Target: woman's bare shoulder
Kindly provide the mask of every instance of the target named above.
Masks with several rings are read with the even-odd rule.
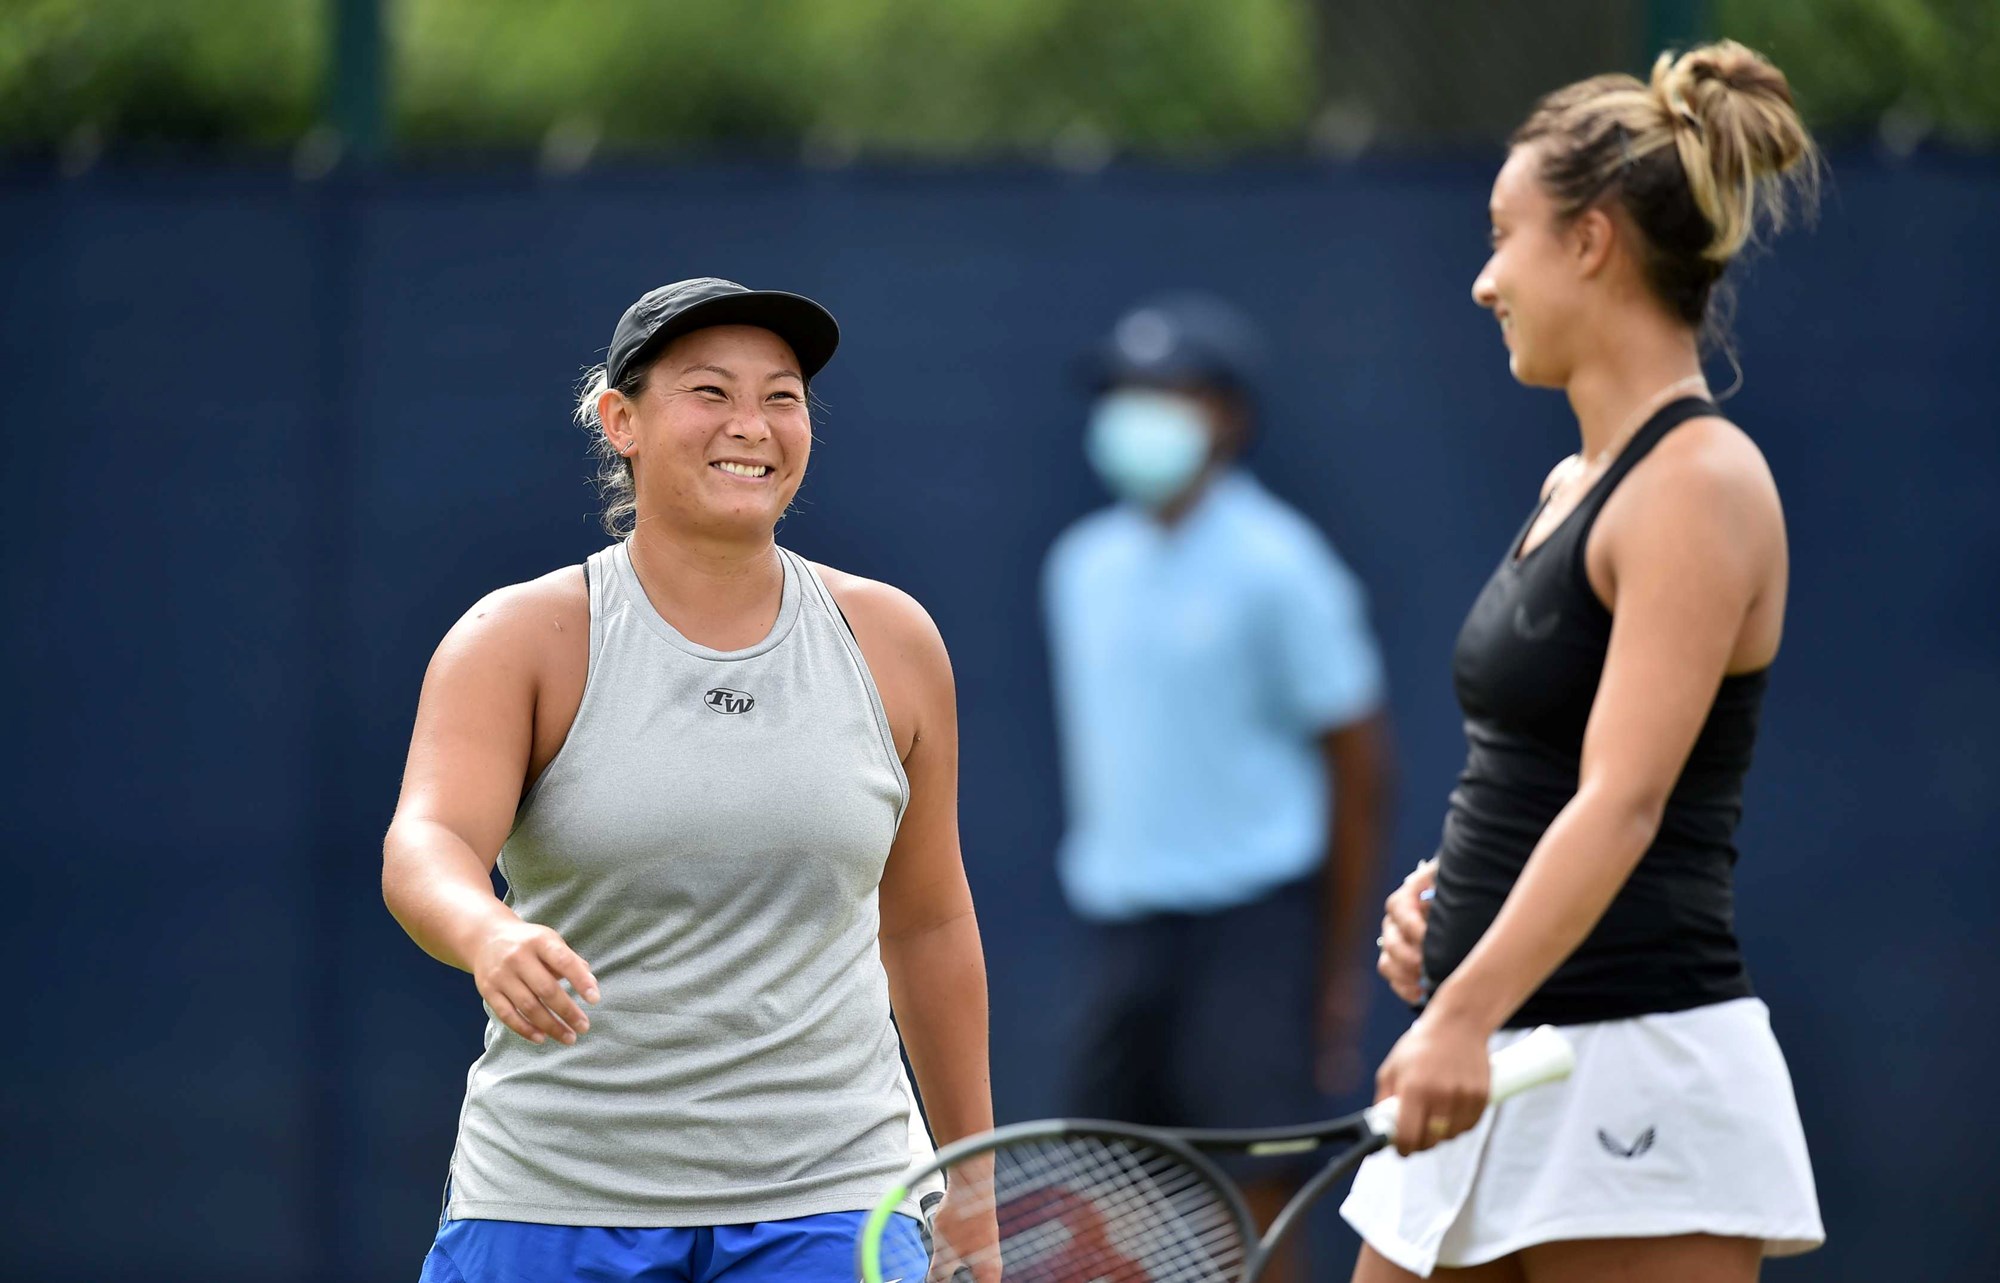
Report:
[[[1783,515],[1776,484],[1763,453],[1747,433],[1727,419],[1711,416],[1691,420],[1668,435],[1614,493],[1600,522],[1609,541],[1604,550],[1616,557],[1626,552],[1647,557],[1665,547],[1683,548],[1711,541],[1720,552],[1751,564],[1782,556],[1784,539]]]
[[[863,628],[893,640],[897,645],[920,644],[938,639],[938,630],[930,615],[912,595],[887,583],[814,563],[814,567],[850,624],[859,633]]]
[[[891,585],[815,563],[814,567],[838,605],[877,680],[895,721],[906,691],[924,708],[951,703],[953,683],[949,657],[940,631],[931,616],[912,595]]]
[[[433,665],[442,660],[467,660],[484,663],[510,664],[550,657],[576,644],[587,646],[589,619],[589,594],[582,565],[569,565],[528,581],[508,585],[486,594],[462,615],[442,641]]]
[[[1674,495],[1684,504],[1703,505],[1725,497],[1739,502],[1767,500],[1775,507],[1777,494],[1775,481],[1766,457],[1750,434],[1731,420],[1718,416],[1706,416],[1690,420],[1666,436],[1656,447],[1647,467],[1637,468],[1628,482],[1640,494],[1652,488],[1662,500]]]

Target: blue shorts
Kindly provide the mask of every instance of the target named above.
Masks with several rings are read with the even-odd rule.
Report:
[[[837,1212],[786,1220],[701,1228],[598,1228],[473,1219],[445,1221],[425,1261],[419,1283],[856,1283],[856,1239],[867,1213]],[[900,1215],[893,1217],[883,1241],[884,1277],[921,1281],[927,1272],[928,1258],[917,1220]]]

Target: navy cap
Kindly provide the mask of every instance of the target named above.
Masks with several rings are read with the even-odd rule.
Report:
[[[680,281],[649,291],[626,310],[616,327],[606,360],[609,385],[616,387],[640,359],[654,355],[674,338],[698,329],[721,325],[748,325],[768,329],[787,341],[800,361],[802,376],[809,380],[829,361],[839,342],[839,325],[825,308],[805,296],[781,291],[753,290],[724,279],[705,277]]]
[[[1212,386],[1249,394],[1253,390],[1263,364],[1262,340],[1255,326],[1240,312],[1220,299],[1205,294],[1185,293],[1160,297],[1137,306],[1120,319],[1098,352],[1098,374],[1105,383]]]

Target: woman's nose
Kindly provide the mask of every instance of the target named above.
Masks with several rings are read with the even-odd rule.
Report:
[[[1497,300],[1497,290],[1492,279],[1489,262],[1476,277],[1472,287],[1472,298],[1477,305],[1490,309]]]

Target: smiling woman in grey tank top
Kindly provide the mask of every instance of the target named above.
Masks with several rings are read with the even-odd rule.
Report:
[[[492,594],[447,635],[426,677],[401,801],[385,844],[384,896],[400,922],[432,956],[472,973],[490,1017],[483,1052],[469,1071],[443,1221],[422,1276],[433,1281],[667,1277],[723,1283],[851,1279],[851,1240],[859,1215],[915,1153],[988,1126],[984,973],[956,832],[956,730],[949,662],[928,615],[900,591],[809,563],[774,544],[773,531],[802,478],[811,440],[804,384],[830,356],[838,333],[824,309],[802,298],[700,278],[655,290],[628,310],[582,412],[604,461],[612,532],[634,532],[577,566]],[[989,1220],[960,1218],[948,1199],[936,1214],[939,1237],[969,1249],[994,1231]],[[911,1274],[926,1269],[914,1218],[903,1236]],[[928,1131],[901,1063],[906,1046],[930,1115]],[[496,861],[509,887],[503,903],[488,880]]]

